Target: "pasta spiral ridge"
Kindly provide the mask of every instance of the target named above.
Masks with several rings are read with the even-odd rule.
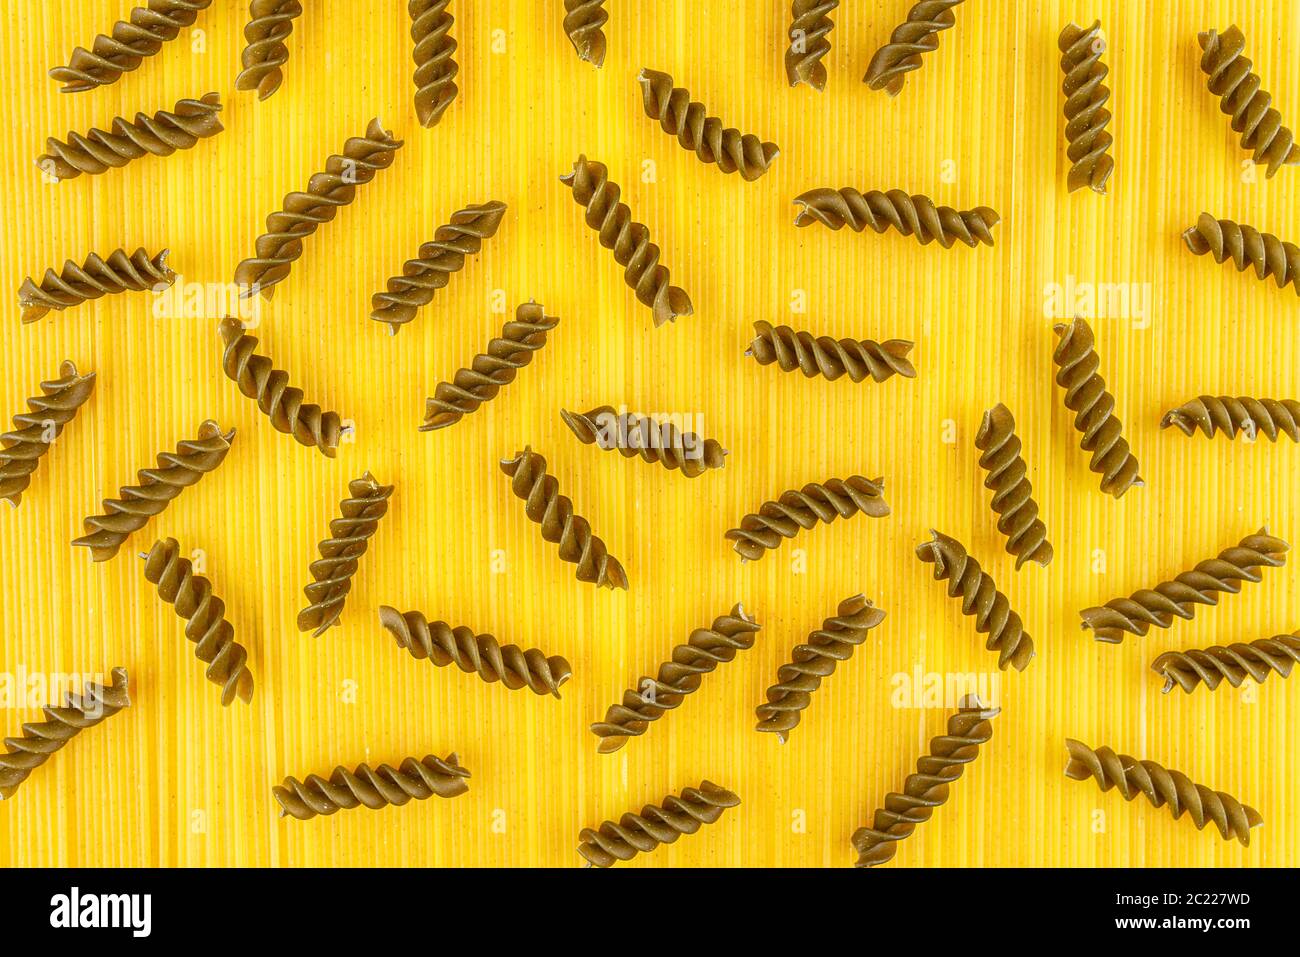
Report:
[[[297,626],[300,632],[314,629],[313,636],[319,636],[336,623],[341,615],[362,555],[367,551],[370,538],[376,534],[381,519],[386,515],[394,486],[381,486],[368,470],[359,478],[349,482],[349,496],[340,503],[340,516],[330,520],[329,537],[319,543],[318,550],[321,557],[310,564],[310,572],[314,580],[303,589],[310,604],[297,615]]]
[[[450,0],[408,0],[408,13],[411,20],[410,36],[414,43],[413,56],[415,65],[414,82],[416,87],[415,102],[419,122],[426,128],[435,127],[460,90],[454,81],[460,69],[454,58],[458,45],[449,32],[454,22],[453,16],[446,11]]]
[[[96,374],[79,375],[73,362],[65,360],[60,366],[58,378],[41,382],[41,395],[27,399],[28,411],[13,416],[14,429],[0,435],[0,497],[8,500],[12,506],[18,506],[42,457],[92,393]]]
[[[115,556],[129,535],[143,527],[152,517],[161,513],[173,499],[221,464],[229,453],[235,430],[223,434],[215,420],[205,420],[200,427],[196,438],[181,440],[174,451],[157,454],[157,467],[138,470],[138,485],[121,487],[118,499],[103,499],[104,514],[87,517],[83,522],[85,534],[71,542],[75,546],[90,548],[93,562],[105,561]]]
[[[362,806],[375,810],[390,806],[402,806],[413,800],[424,800],[434,796],[451,798],[467,792],[470,772],[459,764],[458,756],[453,752],[444,760],[430,754],[419,760],[412,757],[405,759],[397,769],[384,763],[373,769],[363,762],[353,770],[337,766],[328,779],[312,774],[303,781],[287,776],[281,785],[273,787],[272,792],[281,809],[280,816],[304,820],[320,815],[331,815],[342,809],[352,809]]]
[[[235,640],[233,626],[225,619],[225,603],[213,594],[211,583],[206,577],[194,574],[191,561],[181,555],[179,545],[175,537],[156,541],[145,557],[144,575],[156,587],[160,598],[174,606],[177,615],[186,620],[184,631],[187,639],[195,645],[195,657],[207,665],[206,676],[209,681],[222,687],[221,704],[228,707],[236,698],[246,703],[251,701],[254,689],[254,678],[247,665],[247,650]]]
[[[728,451],[713,439],[702,439],[693,432],[683,432],[671,421],[660,422],[651,417],[618,412],[611,406],[603,405],[581,414],[562,409],[560,413],[565,424],[583,444],[594,444],[603,450],[616,450],[625,458],[639,457],[651,464],[659,463],[666,469],[679,471],[687,478],[698,477],[707,471],[723,468]]]
[[[879,343],[873,340],[835,339],[829,336],[817,336],[805,331],[797,331],[786,325],[774,326],[767,321],[754,321],[755,337],[745,353],[761,365],[776,363],[782,371],[800,370],[806,378],[822,376],[832,381],[846,375],[856,384],[870,378],[876,382],[882,382],[896,374],[909,378],[915,377],[916,371],[908,356],[914,344],[910,341],[894,339]]]
[[[1220,99],[1221,112],[1232,117],[1231,129],[1239,134],[1242,148],[1253,152],[1253,159],[1256,164],[1267,164],[1266,178],[1271,178],[1285,165],[1300,163],[1300,149],[1291,130],[1282,123],[1280,113],[1271,106],[1272,96],[1261,88],[1261,80],[1253,70],[1252,61],[1244,56],[1245,40],[1240,29],[1233,24],[1221,34],[1212,29],[1201,33],[1197,37],[1203,51],[1199,66],[1206,75],[1209,90]]]
[[[1126,634],[1145,636],[1151,627],[1169,628],[1175,619],[1192,620],[1197,605],[1217,606],[1220,594],[1238,594],[1242,582],[1259,583],[1263,567],[1281,567],[1290,545],[1261,528],[1257,533],[1245,537],[1236,545],[1223,550],[1214,558],[1201,561],[1191,570],[1180,574],[1171,581],[1163,582],[1150,589],[1138,590],[1126,598],[1114,599],[1101,606],[1087,608],[1080,613],[1083,628],[1092,630],[1097,641],[1120,644]]]
[[[228,378],[237,384],[242,394],[255,401],[277,431],[290,435],[301,445],[316,448],[327,457],[334,457],[343,431],[342,421],[337,412],[324,411],[317,405],[303,402],[303,390],[288,385],[288,373],[274,368],[270,358],[254,353],[259,339],[244,333],[240,320],[228,317],[220,323],[220,332],[224,342],[223,370]]]
[[[1000,221],[1000,216],[988,206],[962,211],[947,206],[937,206],[932,199],[923,195],[910,195],[902,190],[871,190],[864,194],[853,188],[832,189],[823,187],[810,190],[795,198],[795,202],[800,208],[794,224],[803,228],[817,221],[835,231],[847,226],[857,233],[868,227],[880,235],[891,227],[905,236],[914,236],[924,246],[936,240],[945,250],[958,241],[969,247],[993,244],[992,228]]]
[[[72,179],[84,174],[95,175],[126,166],[132,160],[148,155],[167,157],[178,151],[193,148],[199,140],[216,135],[224,129],[217,114],[221,109],[219,93],[209,93],[198,99],[180,99],[171,110],[161,110],[151,115],[141,112],[131,121],[121,117],[114,119],[109,132],[94,128],[87,134],[69,133],[66,143],[50,136],[46,142],[46,152],[37,158],[36,165],[60,181]]]
[[[661,664],[654,678],[642,677],[635,688],[624,691],[621,702],[608,708],[603,720],[593,723],[589,728],[599,738],[598,753],[612,753],[622,748],[629,738],[644,735],[650,724],[681,705],[685,698],[701,686],[703,675],[713,672],[719,665],[734,660],[737,654],[752,647],[760,626],[747,615],[740,603],[736,603],[728,614],[716,617],[709,628],[696,628],[685,642],[674,647],[668,660]]]
[[[1027,467],[1021,454],[1022,444],[1015,432],[1015,421],[1009,409],[1000,403],[984,415],[975,439],[976,448],[981,452],[978,465],[988,473],[983,484],[993,492],[991,505],[998,518],[998,530],[1007,538],[1006,551],[1016,557],[1015,567],[1019,569],[1026,561],[1034,561],[1046,567],[1053,558],[1053,547],[1047,539],[1046,527],[1039,517],[1039,508],[1032,496],[1032,487],[1027,477]]]
[[[116,666],[111,672],[112,682],[108,687],[96,682],[87,682],[83,694],[67,692],[63,707],[47,706],[43,708],[44,722],[23,723],[21,737],[4,738],[5,753],[0,754],[0,800],[7,800],[36,768],[42,765],[71,739],[85,729],[95,726],[130,705],[127,671]]]
[[[458,370],[451,381],[438,382],[432,397],[426,399],[425,419],[418,431],[431,431],[451,426],[496,396],[504,386],[514,381],[519,370],[530,364],[535,354],[546,345],[548,332],[556,327],[559,318],[544,315],[542,305],[530,301],[517,307],[515,318],[504,325],[500,336],[491,340],[484,353],[476,355],[469,367]]]
[[[526,688],[535,694],[560,697],[559,689],[572,675],[571,664],[561,656],[547,656],[539,649],[522,649],[513,644],[502,645],[490,634],[476,634],[468,627],[453,627],[440,620],[429,622],[420,611],[401,612],[390,606],[381,606],[379,610],[381,624],[395,639],[399,647],[409,652],[416,659],[428,659],[436,666],[456,665],[461,671],[477,675],[488,683],[500,682],[510,690]]]
[[[1061,32],[1058,43],[1061,52],[1062,88],[1066,98],[1064,110],[1066,120],[1065,135],[1068,143],[1067,154],[1072,164],[1068,177],[1068,189],[1072,192],[1085,186],[1105,195],[1107,183],[1114,169],[1114,161],[1109,152],[1114,139],[1107,128],[1113,116],[1106,106],[1112,92],[1104,83],[1109,71],[1100,58],[1106,46],[1101,33],[1101,24],[1098,20],[1085,29],[1071,22]]]
[[[669,270],[660,263],[660,248],[650,240],[648,227],[632,219],[630,208],[620,201],[621,192],[618,185],[609,180],[606,166],[580,155],[572,172],[561,177],[561,182],[570,187],[576,202],[585,207],[587,225],[598,232],[600,245],[613,251],[616,262],[623,267],[625,283],[635,291],[638,301],[652,309],[656,328],[681,316],[693,315],[694,308],[685,290],[670,284]]]
[[[1151,665],[1152,670],[1165,679],[1164,694],[1179,686],[1188,694],[1202,683],[1209,690],[1215,690],[1225,678],[1231,687],[1239,687],[1247,676],[1261,684],[1271,672],[1287,679],[1300,656],[1300,633],[1279,635],[1249,642],[1178,652],[1167,652],[1158,656]]]
[[[766,690],[767,701],[756,708],[757,732],[775,732],[782,743],[786,743],[790,731],[799,724],[802,711],[809,707],[812,693],[820,687],[822,680],[833,673],[838,663],[849,659],[857,646],[866,640],[868,632],[883,621],[885,613],[860,594],[839,603],[835,616],[825,619],[820,628],[809,635],[807,641],[796,646],[790,660],[778,669],[777,682]]]
[[[513,457],[501,460],[500,468],[511,480],[511,488],[514,495],[524,501],[527,518],[540,526],[543,540],[559,546],[560,559],[576,565],[576,579],[603,587],[628,589],[627,576],[620,562],[608,553],[604,542],[593,534],[587,520],[575,514],[571,499],[559,493],[558,481],[547,473],[547,464],[544,457],[526,447]]]
[[[675,86],[670,75],[656,70],[642,69],[638,77],[642,88],[644,109],[647,117],[658,121],[665,132],[676,137],[683,148],[696,153],[703,163],[717,166],[724,174],[738,172],[745,181],[754,181],[764,174],[780,152],[776,144],[762,141],[754,134],[743,134],[735,128],[724,128],[721,119],[709,115],[703,103],[692,100],[688,90]]]
[[[602,67],[606,52],[606,37],[603,30],[609,16],[604,8],[605,0],[564,0],[565,13],[563,27],[579,58],[598,67]]]
[[[658,805],[645,804],[639,814],[627,812],[617,822],[605,821],[597,829],[585,828],[580,834],[579,852],[592,866],[605,868],[618,861],[628,861],[638,853],[648,852],[663,844],[673,844],[682,834],[695,834],[702,825],[715,823],[727,808],[738,806],[741,801],[736,794],[705,779],[698,788],[688,787],[679,795],[670,795]]]
[[[18,292],[22,323],[35,322],[53,310],[59,311],[112,294],[134,291],[154,290],[172,285],[178,276],[167,265],[169,249],[152,255],[141,247],[129,255],[122,249],[117,249],[105,259],[94,253],[89,254],[81,265],[68,259],[58,274],[53,268],[47,269],[39,285],[30,277],[25,279]]]
[[[506,211],[506,205],[496,200],[483,204],[473,204],[454,213],[449,223],[438,227],[434,239],[421,245],[417,257],[404,263],[401,275],[388,279],[385,292],[373,295],[371,319],[388,324],[390,333],[396,334],[402,325],[413,320],[419,308],[431,302],[437,290],[447,287],[451,274],[463,270],[467,256],[479,253],[483,240],[494,236]]]
[[[212,0],[147,0],[146,6],[132,8],[128,20],[115,22],[109,35],[97,35],[90,50],[77,46],[66,65],[49,70],[49,78],[64,84],[60,92],[81,92],[117,82],[123,74],[137,69],[145,58],[153,56],[161,50],[164,43],[175,39],[183,28],[193,24],[201,11],[210,6]]]
[[[1187,436],[1193,436],[1199,430],[1209,439],[1221,432],[1231,439],[1243,433],[1250,441],[1261,435],[1276,443],[1280,434],[1294,441],[1300,441],[1300,401],[1262,398],[1201,395],[1164,414],[1160,423],[1162,430],[1174,425]]]
[[[818,91],[824,90],[827,77],[827,70],[822,60],[832,47],[827,37],[834,25],[828,15],[839,6],[839,0],[793,0],[791,7],[791,23],[788,33],[791,43],[785,54],[785,67],[790,87],[805,83]]]
[[[948,581],[947,592],[950,597],[961,599],[962,613],[975,618],[976,632],[987,635],[986,650],[998,652],[998,668],[1004,671],[1009,665],[1023,672],[1035,655],[1032,638],[1025,632],[1021,617],[1012,609],[1006,596],[998,590],[993,580],[957,540],[932,529],[932,540],[918,545],[915,552],[920,561],[934,564],[934,579]]]
[[[1221,264],[1231,259],[1239,273],[1253,267],[1257,278],[1264,281],[1272,275],[1279,289],[1291,284],[1300,296],[1300,246],[1250,226],[1223,219],[1217,219],[1202,211],[1195,226],[1187,229],[1182,235],[1186,246],[1195,255],[1211,254],[1216,263]]]
[[[242,69],[236,79],[235,88],[242,91],[257,90],[259,100],[266,100],[277,91],[283,81],[283,67],[289,59],[289,52],[286,42],[293,29],[293,21],[302,14],[303,9],[299,0],[249,0],[249,19],[244,28],[245,46],[241,55]]]
[[[953,9],[963,0],[919,0],[908,12],[906,20],[893,31],[889,41],[874,53],[863,80],[873,90],[883,89],[892,97],[902,91],[907,73],[921,68],[923,54],[937,50],[939,45],[938,33],[952,28],[956,23]]]
[[[1249,846],[1251,829],[1263,823],[1262,816],[1253,808],[1242,804],[1230,795],[1193,782],[1180,772],[1168,770],[1154,761],[1136,759],[1126,754],[1117,754],[1108,747],[1093,749],[1074,739],[1066,739],[1069,760],[1064,774],[1074,780],[1094,779],[1104,793],[1116,787],[1125,801],[1132,801],[1141,793],[1156,809],[1167,805],[1175,821],[1187,813],[1199,831],[1212,821],[1225,840],[1236,839],[1244,846]]]
[[[935,809],[949,799],[949,786],[961,777],[965,767],[978,757],[980,746],[990,740],[993,732],[991,719],[999,714],[999,708],[984,708],[975,696],[969,695],[960,700],[958,711],[948,718],[946,734],[931,739],[928,753],[917,760],[915,772],[907,777],[902,792],[890,792],[885,799],[884,806],[876,810],[871,826],[859,828],[852,836],[851,843],[859,855],[854,866],[861,868],[876,866],[887,862],[895,856],[899,842],[912,834],[917,826],[929,820]]]
[[[860,513],[877,518],[889,515],[889,508],[883,498],[884,478],[868,479],[856,475],[846,479],[831,479],[824,483],[808,483],[800,489],[785,491],[778,499],[763,503],[757,512],[745,515],[739,527],[727,531],[725,535],[743,561],[758,560],[769,550],[779,547],[781,540],[795,537],[799,531],[813,529],[819,522],[830,523],[837,517],[846,519]]]
[[[384,130],[378,119],[372,119],[364,136],[348,138],[341,154],[331,155],[327,160],[325,170],[312,175],[305,192],[291,192],[285,196],[281,209],[270,214],[266,221],[266,232],[257,238],[255,256],[241,261],[235,271],[235,282],[244,287],[240,295],[246,298],[259,292],[268,300],[274,295],[274,286],[288,278],[292,265],[303,255],[303,240],[336,217],[339,209],[353,202],[358,186],[369,183],[378,172],[392,165],[395,152],[404,144]]]
[[[1101,490],[1118,499],[1132,487],[1145,485],[1139,474],[1138,462],[1122,432],[1122,424],[1114,412],[1116,402],[1098,371],[1100,364],[1091,327],[1081,318],[1067,324],[1057,324],[1053,329],[1060,338],[1052,356],[1057,369],[1056,382],[1065,389],[1064,402],[1067,409],[1074,413],[1074,428],[1080,435],[1080,447],[1090,454],[1090,471],[1102,476]]]

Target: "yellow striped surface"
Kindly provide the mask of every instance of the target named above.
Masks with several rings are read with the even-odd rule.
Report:
[[[578,831],[709,778],[744,800],[713,826],[634,862],[652,866],[844,866],[855,858],[849,840],[945,726],[945,707],[899,707],[900,675],[974,673],[1001,683],[994,739],[890,865],[1295,865],[1299,680],[1164,696],[1148,665],[1158,652],[1265,637],[1300,626],[1300,598],[1290,566],[1168,630],[1110,647],[1079,631],[1078,610],[1170,578],[1264,524],[1286,539],[1300,534],[1295,445],[1192,439],[1157,428],[1163,411],[1201,392],[1297,398],[1297,296],[1187,253],[1179,235],[1203,210],[1300,240],[1296,168],[1267,181],[1242,149],[1198,69],[1197,31],[1236,22],[1284,120],[1300,124],[1300,17],[1293,2],[969,2],[895,100],[860,83],[872,53],[907,14],[907,0],[844,4],[834,15],[826,92],[788,88],[783,67],[788,3],[611,2],[604,69],[578,61],[561,28],[562,2],[452,2],[461,93],[435,130],[417,126],[405,3],[304,0],[282,89],[266,102],[234,90],[246,5],[217,0],[184,35],[114,86],[65,96],[45,73],[129,11],[128,0],[22,2],[2,27],[6,81],[0,94],[0,273],[10,285],[93,251],[167,247],[187,283],[228,283],[273,210],[376,114],[406,143],[393,164],[315,236],[260,318],[260,349],[314,400],[357,424],[333,461],[280,435],[221,372],[220,306],[160,317],[150,293],[111,297],[21,327],[16,304],[0,328],[0,411],[14,414],[67,357],[98,376],[94,396],[43,460],[19,509],[0,514],[0,673],[131,672],[133,707],[71,743],[0,806],[0,865],[575,865]],[[1054,383],[1045,288],[1069,283],[1124,283],[1150,298],[1142,314],[1095,318],[1102,367],[1148,484],[1115,501],[1100,492]],[[1248,849],[1062,774],[1065,736],[1158,761],[1258,807],[1265,820]],[[700,691],[616,755],[599,755],[588,725],[676,645],[739,600],[763,625],[754,648],[705,678]],[[813,186],[920,192],[959,209],[988,204],[1002,215],[993,249],[922,247],[907,237],[794,228],[792,197]],[[45,183],[33,163],[45,141],[217,90],[227,131],[185,153],[63,183]],[[279,819],[270,788],[284,777],[455,750],[473,775],[468,795],[301,822]],[[166,535],[202,557],[257,676],[254,701],[222,709],[173,612],[145,581],[136,553]],[[378,626],[385,603],[570,658],[575,674],[556,702],[411,659]],[[88,514],[209,416],[238,432],[229,458],[100,566],[69,544]],[[558,178],[582,152],[605,163],[696,312],[657,330]],[[1109,195],[1067,194],[1057,33],[1069,20],[1106,26],[1116,166]],[[337,627],[318,639],[294,628],[310,563],[351,479],[368,470],[397,489]],[[602,404],[691,415],[730,451],[725,469],[694,480],[576,442],[557,413]],[[889,615],[824,685],[787,745],[754,732],[754,708],[795,645],[857,591]],[[1001,400],[1013,410],[1057,558],[1016,572],[995,525],[972,443],[983,411]],[[496,198],[510,207],[498,234],[396,338],[368,318],[370,298],[458,207]],[[934,526],[965,541],[1022,613],[1039,651],[1026,673],[999,675],[981,637],[912,551]],[[629,572],[631,589],[615,593],[580,583],[526,517],[496,462],[528,444],[546,456],[563,490]],[[857,385],[780,373],[742,356],[756,319],[843,337],[914,340],[918,378]],[[850,474],[884,477],[892,516],[822,526],[743,566],[722,533],[783,489]],[[493,402],[447,431],[419,434],[424,397],[484,348],[519,303],[534,298],[561,321],[546,347]],[[643,114],[636,72],[661,68],[728,123],[780,144],[773,170],[752,184],[702,164]],[[40,715],[23,699],[0,711],[5,735]]]

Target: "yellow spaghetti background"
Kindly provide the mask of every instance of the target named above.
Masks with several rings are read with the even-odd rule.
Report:
[[[228,283],[273,210],[376,114],[406,143],[393,164],[315,236],[260,318],[260,349],[316,402],[356,422],[356,437],[332,461],[278,433],[222,373],[217,311],[157,316],[151,294],[114,296],[20,327],[16,305],[1,329],[0,411],[13,415],[67,357],[98,376],[94,395],[43,460],[19,509],[0,515],[0,673],[131,670],[133,706],[62,750],[0,808],[0,865],[577,865],[577,832],[707,778],[738,792],[744,804],[699,832],[632,865],[841,866],[855,859],[848,838],[904,780],[949,710],[895,707],[896,674],[995,672],[995,657],[912,551],[934,526],[965,541],[1023,616],[1039,652],[1026,673],[1002,675],[994,736],[933,818],[901,846],[894,865],[1294,865],[1300,861],[1294,782],[1300,771],[1296,681],[1164,696],[1148,665],[1159,651],[1262,638],[1300,626],[1293,565],[1171,629],[1109,647],[1079,630],[1077,610],[1171,577],[1264,524],[1293,543],[1300,534],[1295,445],[1194,440],[1157,429],[1163,411],[1201,392],[1297,398],[1297,297],[1186,253],[1179,235],[1203,210],[1297,240],[1300,170],[1268,180],[1249,163],[1198,69],[1197,31],[1236,23],[1284,121],[1300,124],[1300,6],[1292,2],[969,2],[895,101],[859,82],[872,53],[906,15],[908,0],[846,4],[834,13],[826,92],[787,88],[783,65],[789,3],[611,2],[604,69],[579,62],[561,28],[562,2],[452,2],[461,94],[433,131],[417,126],[404,2],[305,0],[280,91],[266,103],[234,90],[247,5],[218,0],[183,37],[109,88],[66,96],[44,74],[131,9],[128,0],[22,2],[2,26],[6,81],[0,103],[0,272],[10,285],[93,251],[168,247],[186,283]],[[1148,484],[1116,502],[1100,492],[1054,383],[1045,289],[1069,281],[1149,289],[1147,315],[1094,318],[1103,370]],[[1160,762],[1257,807],[1266,819],[1248,849],[1062,776],[1066,735]],[[188,152],[61,184],[44,183],[33,162],[45,141],[214,90],[223,94],[225,132]],[[763,626],[756,644],[620,753],[603,757],[586,726],[690,634],[740,600]],[[908,189],[962,209],[987,204],[1002,214],[994,248],[922,248],[910,238],[793,227],[793,196],[820,185]],[[280,820],[269,788],[284,777],[455,750],[473,775],[467,796],[303,821]],[[254,702],[223,709],[175,615],[145,580],[137,553],[167,535],[201,551],[257,678]],[[557,702],[410,659],[377,624],[382,602],[570,658],[575,673]],[[100,566],[69,545],[88,514],[209,416],[238,431],[230,457]],[[606,164],[697,312],[657,331],[559,179],[581,152]],[[1108,196],[1067,192],[1057,33],[1097,16],[1107,32],[1116,167]],[[577,443],[557,413],[603,404],[692,415],[731,452],[725,469],[694,480]],[[360,569],[340,625],[317,640],[293,627],[311,562],[350,480],[368,469],[398,490]],[[788,745],[753,731],[753,709],[796,643],[859,590],[889,615],[818,693]],[[396,338],[368,318],[370,297],[458,207],[496,198],[510,206],[499,233]],[[835,522],[742,567],[722,533],[785,488],[852,474],[884,476],[891,517]],[[631,577],[626,594],[581,584],[527,520],[496,462],[531,443]],[[989,506],[972,442],[983,410],[1001,400],[1013,410],[1056,559],[1015,573]],[[917,379],[858,385],[785,374],[742,357],[758,318],[841,337],[913,339]],[[473,357],[529,297],[561,319],[546,348],[493,402],[447,431],[419,434],[424,397]],[[753,184],[703,165],[641,113],[640,67],[665,70],[727,123],[780,144],[773,170]],[[0,709],[4,735],[40,712]]]

